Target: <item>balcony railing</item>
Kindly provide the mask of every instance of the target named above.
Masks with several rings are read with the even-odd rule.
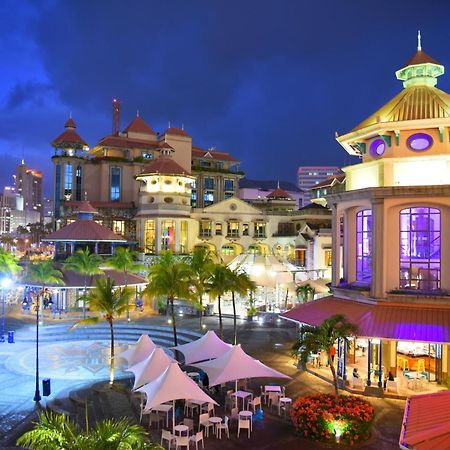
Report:
[[[211,230],[204,230],[199,232],[199,237],[202,238],[208,238],[212,236]]]
[[[254,234],[254,238],[266,238],[266,233],[264,232],[255,232]]]

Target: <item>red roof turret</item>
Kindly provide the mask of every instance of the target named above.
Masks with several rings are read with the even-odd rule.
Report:
[[[86,149],[87,149],[88,145],[78,134],[75,130],[76,125],[73,119],[69,117],[64,126],[67,129],[51,142],[51,145],[56,148]]]
[[[130,132],[131,132],[156,135],[156,134],[150,126],[138,115],[137,115],[127,127],[124,131],[125,133]]]

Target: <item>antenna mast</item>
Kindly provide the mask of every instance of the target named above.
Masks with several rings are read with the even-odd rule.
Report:
[[[113,112],[112,135],[117,135],[120,131],[120,123],[121,115],[120,100],[116,98],[113,98],[112,102]]]

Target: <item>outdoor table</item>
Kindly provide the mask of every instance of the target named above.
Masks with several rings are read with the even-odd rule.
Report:
[[[153,411],[162,412],[166,414],[166,425],[168,428],[169,420],[169,412],[171,411],[172,407],[172,405],[165,404],[161,404],[152,408]]]
[[[217,425],[221,423],[222,422],[222,418],[220,417],[210,417],[209,420],[209,422],[213,424],[214,428],[214,433],[216,436],[217,438]]]
[[[252,395],[250,392],[242,391],[239,390],[231,394],[231,395],[236,397],[237,398],[242,398],[243,406],[244,409],[245,405],[245,398]]]
[[[278,408],[279,412],[278,410],[279,415],[281,415],[281,407],[292,403],[292,399],[288,397],[281,397],[279,400]]]
[[[180,435],[181,437],[182,433],[186,432],[188,436],[189,428],[189,427],[185,425],[181,424],[174,427],[174,431],[178,433],[179,437]]]
[[[245,410],[239,412],[239,418],[241,418],[245,420],[249,420],[250,422],[250,426],[252,432],[252,427],[253,425],[252,420],[253,412]]]
[[[192,404],[195,404],[200,406],[200,409],[205,403],[209,403],[207,401],[195,400],[190,400],[188,401]]]

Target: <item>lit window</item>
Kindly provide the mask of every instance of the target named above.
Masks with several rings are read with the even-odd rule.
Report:
[[[113,229],[114,233],[118,234],[123,236],[125,233],[125,221],[123,220],[113,220]]]
[[[356,216],[356,242],[357,246],[356,251],[356,280],[359,281],[370,283],[372,278],[372,210],[367,209],[358,212]]]
[[[64,195],[69,198],[72,194],[72,182],[73,178],[72,164],[68,163],[64,165]]]
[[[212,223],[211,221],[203,220],[201,221],[200,222],[200,226],[199,237],[211,237],[212,231]]]
[[[172,220],[163,220],[161,223],[161,250],[171,250],[173,253],[175,250],[175,222]]]
[[[121,177],[120,168],[116,167],[111,167],[110,187],[111,185],[110,194],[111,201],[119,201],[120,199],[120,191]]]
[[[235,256],[236,254],[236,250],[234,245],[226,245],[222,246],[222,254],[229,256]]]
[[[80,165],[78,165],[76,171],[76,200],[78,201],[82,200],[82,169]]]
[[[155,244],[156,240],[155,225],[155,221],[153,220],[147,220],[145,223],[145,234],[144,249],[145,253],[155,253]]]
[[[194,208],[196,208],[197,204],[197,192],[196,190],[192,190],[191,193],[191,206]]]
[[[265,238],[266,236],[266,224],[262,222],[256,222],[254,225],[254,237],[259,238]]]
[[[215,225],[215,235],[222,235],[222,223],[218,222]]]
[[[441,229],[440,210],[433,208],[408,208],[400,211],[400,287],[408,289],[431,290],[435,290],[440,288],[441,248]]]
[[[239,237],[239,222],[235,221],[229,221],[227,225],[227,237]]]
[[[234,191],[234,180],[232,179],[225,179],[224,182],[224,190],[227,191]]]
[[[208,206],[214,203],[214,193],[210,191],[205,191],[204,194],[204,206]]]
[[[325,266],[329,267],[332,266],[332,251],[330,250],[325,250]]]
[[[152,153],[144,152],[143,154],[142,152],[142,157],[145,159],[150,159],[154,156],[153,155]]]
[[[204,181],[204,188],[207,189],[214,189],[214,179],[212,178],[205,178]]]
[[[427,134],[423,133],[417,133],[410,136],[407,140],[407,144],[410,149],[417,151],[424,151],[428,149],[433,145],[433,141],[432,137]]]
[[[248,223],[244,223],[242,226],[242,232],[243,236],[249,236],[249,225]]]
[[[370,145],[370,155],[373,157],[377,157],[382,156],[385,152],[386,146],[385,142],[381,139],[375,139]]]
[[[230,192],[225,192],[224,197],[224,199],[232,198],[234,195],[234,193]]]

